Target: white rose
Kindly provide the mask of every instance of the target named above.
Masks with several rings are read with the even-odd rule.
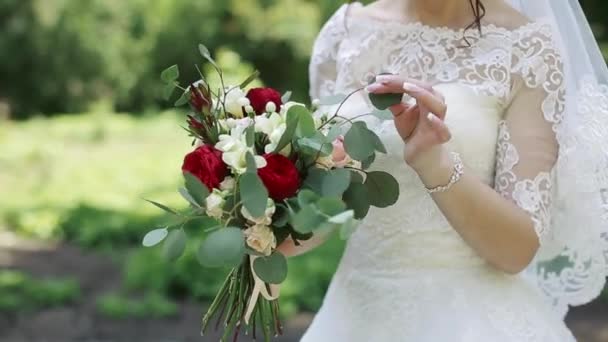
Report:
[[[256,218],[243,206],[241,210],[242,215],[250,222],[259,225],[270,225],[272,222],[272,217],[276,211],[276,207],[274,201],[269,198],[267,202],[267,205],[264,216]]]
[[[269,142],[265,147],[265,153],[269,153],[273,152],[276,148],[286,129],[286,124],[284,116],[277,113],[272,113],[269,117],[261,116],[256,119],[255,128],[256,132],[261,132],[268,136]]]
[[[267,226],[261,225],[254,225],[243,232],[246,238],[246,244],[254,250],[267,256],[271,255],[274,248],[276,248],[276,238],[273,233],[271,229]]]
[[[222,159],[235,173],[240,174],[244,173],[247,169],[246,156],[248,152],[254,153],[253,149],[247,146],[246,139],[244,132],[247,126],[243,125],[244,119],[239,120],[235,120],[236,126],[230,130],[230,135],[225,134],[219,135],[219,142],[214,146],[219,150],[223,152]],[[261,168],[266,166],[266,161],[263,157],[254,155],[257,167]],[[229,126],[230,124],[229,119],[227,121]]]
[[[243,118],[243,106],[249,105],[249,101],[246,97],[246,95],[243,90],[237,87],[233,88],[231,87],[227,87],[227,91],[230,90],[226,95],[225,100],[225,110],[229,113],[238,118]]]
[[[220,184],[220,189],[223,191],[229,191],[233,190],[235,186],[235,182],[234,178],[227,176]]]
[[[211,217],[219,219],[223,216],[224,210],[223,212],[223,207],[225,203],[225,200],[221,193],[217,190],[214,190],[206,199],[206,213]]]

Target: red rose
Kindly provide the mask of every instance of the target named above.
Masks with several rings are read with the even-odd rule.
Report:
[[[228,174],[228,169],[222,159],[222,152],[209,145],[204,145],[185,156],[182,168],[182,172],[188,172],[195,176],[204,184],[208,187],[210,191],[214,188],[218,188],[220,184]]]
[[[254,88],[249,90],[246,96],[250,101],[250,103],[254,110],[257,115],[261,115],[266,112],[266,106],[268,102],[273,102],[276,106],[276,111],[278,112],[282,105],[281,94],[276,90],[272,88]]]
[[[277,201],[281,201],[287,198],[293,197],[297,192],[301,184],[300,175],[294,163],[286,157],[279,154],[267,154],[263,156],[268,164],[264,168],[258,169],[258,174],[267,189],[271,198]]]
[[[190,97],[189,101],[193,109],[200,113],[210,110],[211,106],[210,90],[209,90],[202,81],[191,85],[189,88],[190,90]]]

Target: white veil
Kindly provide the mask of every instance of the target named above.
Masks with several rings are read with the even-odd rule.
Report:
[[[581,7],[577,0],[506,0],[516,9],[533,20],[550,22],[554,32],[555,42],[560,50],[564,64],[566,88],[566,101],[562,121],[556,129],[560,150],[554,176],[555,180],[551,221],[551,237],[543,244],[535,262],[527,272],[535,283],[550,299],[560,314],[565,315],[569,306],[585,304],[598,296],[604,287],[608,273],[608,69]]]

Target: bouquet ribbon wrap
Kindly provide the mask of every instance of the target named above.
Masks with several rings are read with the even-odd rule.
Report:
[[[254,286],[247,308],[244,318],[246,324],[249,324],[250,319],[260,294],[268,301],[272,301],[278,299],[280,294],[280,285],[269,284],[268,289],[265,282],[257,275],[253,266],[255,260],[259,257],[255,256],[250,256],[250,266],[254,281]]]

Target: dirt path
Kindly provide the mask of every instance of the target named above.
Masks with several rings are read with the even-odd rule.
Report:
[[[83,296],[79,303],[64,308],[50,309],[26,315],[10,315],[0,313],[0,342],[120,342],[143,341],[158,342],[217,341],[219,337],[212,335],[201,337],[198,331],[202,308],[194,303],[181,303],[179,315],[169,319],[137,319],[115,320],[102,317],[95,311],[95,299],[99,296],[119,287],[121,276],[119,266],[102,256],[86,252],[68,245],[48,245],[20,239],[10,234],[0,232],[0,268],[7,268],[25,271],[36,277],[76,277],[80,282]],[[608,304],[593,304],[572,311],[568,318],[568,323],[580,341],[589,342],[608,342]],[[312,314],[301,314],[285,324],[286,335],[275,341],[280,342],[293,342],[297,341],[312,319]],[[251,341],[250,337],[243,337],[240,341]]]

